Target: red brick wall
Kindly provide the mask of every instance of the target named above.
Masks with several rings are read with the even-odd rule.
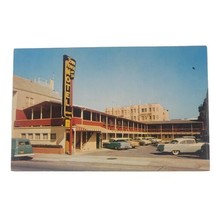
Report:
[[[33,147],[33,152],[35,153],[39,153],[54,154],[64,154],[64,149],[62,148],[45,148]]]

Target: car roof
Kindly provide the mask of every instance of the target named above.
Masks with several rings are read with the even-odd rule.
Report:
[[[194,138],[190,138],[186,137],[188,138],[182,137],[180,138],[176,138],[172,140],[176,140],[179,141],[184,140],[196,140]]]

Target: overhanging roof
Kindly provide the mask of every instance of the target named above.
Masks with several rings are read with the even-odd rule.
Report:
[[[99,126],[84,125],[76,125],[75,128],[76,126],[76,131],[92,131],[97,132],[108,133],[112,133],[112,131]]]

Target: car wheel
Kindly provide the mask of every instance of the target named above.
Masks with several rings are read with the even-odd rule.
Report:
[[[177,155],[181,152],[178,150],[173,150],[172,153],[173,155]]]

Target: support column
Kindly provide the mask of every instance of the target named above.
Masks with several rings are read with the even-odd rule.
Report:
[[[106,115],[106,121],[105,119],[106,123],[106,127],[104,128],[108,129],[108,117]],[[106,135],[106,139],[109,137],[107,132]]]
[[[172,123],[172,137],[174,140],[174,127]]]
[[[40,119],[44,118],[43,117],[43,112],[42,111],[43,109],[41,104],[40,111]]]
[[[162,125],[161,123],[160,128],[161,138],[162,140]]]
[[[92,112],[90,112],[90,121],[92,121]]]
[[[83,132],[81,130],[80,135],[80,149],[82,152],[83,139]]]
[[[193,124],[191,122],[190,126],[191,124],[191,134],[193,137]]]
[[[85,110],[81,109],[81,124],[83,124],[83,115],[84,111]]]
[[[52,106],[52,102],[50,105],[50,117],[51,119],[53,115],[52,114],[53,111]]]
[[[35,119],[34,118],[34,111],[32,107],[31,112],[31,120]]]
[[[76,151],[76,128],[73,128],[74,134],[74,149],[73,147],[75,153]]]

